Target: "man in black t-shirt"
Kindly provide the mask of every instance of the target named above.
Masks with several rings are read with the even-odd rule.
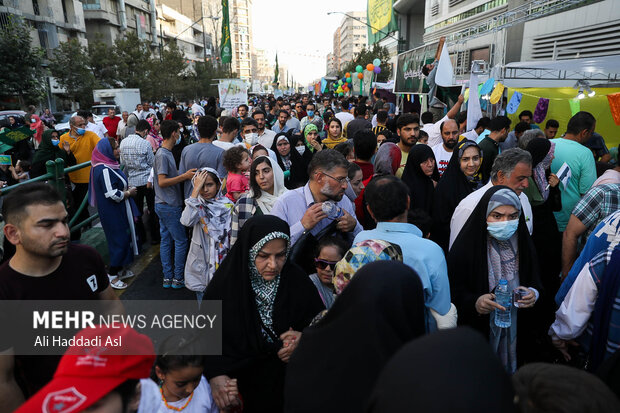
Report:
[[[98,253],[92,247],[71,244],[67,212],[58,192],[49,185],[41,183],[33,183],[15,189],[3,200],[2,213],[5,221],[4,234],[7,240],[16,247],[16,254],[0,267],[0,300],[116,300],[117,296],[110,286],[104,264]],[[10,333],[3,330],[0,334],[0,399],[2,403],[0,410],[13,411],[29,396],[48,382],[52,377],[60,356],[14,356]]]

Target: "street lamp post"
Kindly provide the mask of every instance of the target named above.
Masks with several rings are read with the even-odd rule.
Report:
[[[389,37],[397,41],[399,45],[404,41],[398,38],[397,38],[390,34],[376,28],[364,21],[355,17],[343,12],[333,11],[331,12],[327,12],[327,15],[337,14],[341,14],[352,19],[362,23],[368,27],[377,31],[383,34],[387,37]]]

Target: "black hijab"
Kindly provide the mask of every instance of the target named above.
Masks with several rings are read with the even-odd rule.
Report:
[[[243,226],[236,242],[214,275],[206,290],[204,300],[222,300],[222,355],[209,357],[206,363],[205,376],[209,378],[243,369],[255,359],[275,356],[282,344],[279,340],[271,343],[266,340],[261,331],[261,321],[255,300],[255,294],[250,281],[250,250],[260,241],[273,232],[290,233],[288,223],[272,215],[263,215],[251,218]],[[291,328],[301,332],[324,307],[316,289],[311,281],[299,267],[287,260],[281,272],[272,312],[273,332],[278,336]]]
[[[475,308],[476,301],[481,295],[489,293],[488,269],[487,226],[487,209],[490,199],[494,193],[500,190],[509,188],[505,186],[497,185],[490,188],[481,199],[460,232],[450,250],[447,259],[452,301],[458,309],[458,325],[468,325],[480,331],[487,337],[489,336],[489,315],[479,315]],[[521,285],[535,288],[542,294],[536,251],[527,228],[523,214],[521,214],[517,231],[518,237],[519,279]],[[518,324],[526,323],[536,309],[536,305],[533,309],[519,309]],[[517,345],[521,346],[521,340],[517,340]]]
[[[435,190],[432,215],[433,219],[433,227],[431,231],[431,239],[443,248],[447,255],[449,244],[449,240],[450,222],[455,209],[462,200],[475,190],[479,181],[473,181],[467,178],[461,169],[460,162],[465,150],[471,147],[477,148],[481,156],[482,152],[475,142],[469,140],[465,140],[460,142],[454,150],[450,161]]]
[[[425,333],[424,304],[422,286],[418,276],[410,267],[396,261],[381,261],[367,264],[359,270],[322,320],[316,325],[308,328],[304,331],[298,347],[292,355],[287,371],[285,386],[285,412],[361,412],[380,371],[392,355],[405,343]]]
[[[433,181],[437,182],[440,178],[436,162],[432,177],[428,177],[421,169],[420,164],[431,158],[435,160],[434,154],[432,150],[428,145],[421,144],[419,145],[414,145],[410,151],[408,156],[406,165],[402,175],[402,181],[409,187],[410,193],[410,210],[420,208],[430,215],[433,209],[433,195],[435,188]]]
[[[489,345],[479,333],[469,328],[461,327],[456,329],[442,330],[432,334],[412,341],[399,350],[386,365],[378,379],[371,396],[367,412],[374,413],[415,411],[420,412],[459,412],[463,413],[492,412],[516,412],[513,402],[514,394],[510,378]]]
[[[271,149],[276,153],[277,161],[283,171],[287,170],[284,164],[282,156],[278,153],[277,146],[278,139],[282,136],[286,137],[290,144],[290,150],[289,155],[291,164],[290,175],[285,181],[285,185],[287,189],[294,189],[305,185],[309,179],[307,171],[308,164],[295,148],[296,143],[298,142],[299,136],[294,134],[292,129],[286,132],[280,132],[275,137]]]

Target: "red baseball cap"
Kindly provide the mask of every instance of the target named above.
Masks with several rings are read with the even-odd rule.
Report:
[[[120,329],[99,327],[85,329],[76,334],[76,343],[87,340],[95,345],[78,346],[70,347],[62,358],[52,380],[19,408],[15,413],[71,413],[80,412],[92,405],[128,379],[140,379],[148,377],[155,360],[155,351],[150,338],[128,327]],[[111,340],[121,339],[106,346],[108,336]],[[119,349],[118,343],[122,344]]]

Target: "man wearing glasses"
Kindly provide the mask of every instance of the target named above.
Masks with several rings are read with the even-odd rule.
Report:
[[[338,223],[337,228],[340,232],[350,233],[354,236],[363,230],[356,218],[354,205],[344,194],[348,186],[348,163],[342,154],[334,150],[325,149],[314,154],[308,168],[310,179],[305,186],[287,192],[276,201],[271,213],[287,222],[290,226],[291,238],[291,244],[295,243],[302,235],[309,231],[314,235],[330,224],[332,221],[323,210],[322,203],[329,201],[334,203],[342,210],[342,215],[337,219]]]

